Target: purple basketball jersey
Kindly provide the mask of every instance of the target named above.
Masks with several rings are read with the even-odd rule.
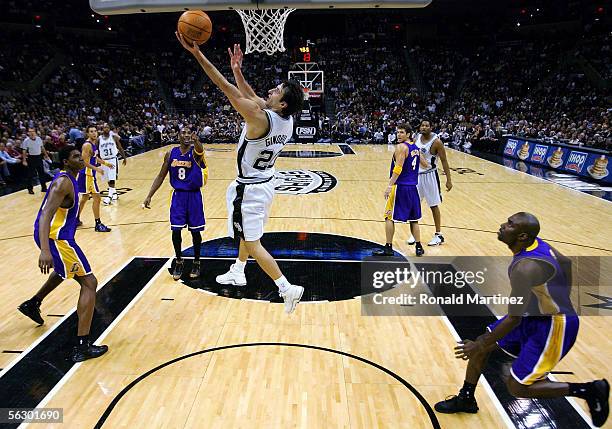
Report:
[[[418,181],[419,161],[419,156],[420,152],[417,146],[413,143],[403,142],[408,148],[408,153],[404,162],[403,165],[402,171],[395,184],[404,185],[416,185]],[[393,173],[393,170],[395,166],[395,155],[392,160],[390,171],[390,178]]]
[[[168,161],[169,165],[170,181],[172,187],[177,190],[189,191],[192,190],[199,190],[203,185],[203,180],[202,169],[204,166],[201,158],[194,154],[192,146],[186,154],[181,153],[180,146],[172,148]]]

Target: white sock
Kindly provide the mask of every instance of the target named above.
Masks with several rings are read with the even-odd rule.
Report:
[[[237,258],[235,262],[234,267],[236,271],[244,272],[246,261],[242,262],[241,260]]]
[[[286,276],[281,275],[281,277],[273,281],[275,282],[281,292],[285,292],[291,285],[285,277]]]
[[[115,188],[109,187],[108,190],[108,196],[109,198],[112,197],[115,192]]]

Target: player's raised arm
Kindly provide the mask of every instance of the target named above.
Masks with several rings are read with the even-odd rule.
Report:
[[[243,95],[241,91],[234,85],[230,83],[204,55],[200,50],[197,44],[190,45],[182,36],[179,32],[174,32],[181,45],[193,55],[199,63],[204,71],[211,80],[228,98],[231,104],[246,121],[265,121],[267,127],[267,117],[265,113],[257,103]]]
[[[169,160],[170,152],[166,152],[162,165],[158,174],[155,179],[147,196],[142,204],[143,208],[150,208],[151,199],[163,182],[168,173],[169,169],[168,160]]]
[[[245,96],[256,102],[262,109],[266,107],[266,101],[257,95],[245,79],[241,69],[243,59],[243,55],[240,44],[234,44],[234,49],[228,48],[228,53],[230,57],[230,65],[238,88],[243,94]]]

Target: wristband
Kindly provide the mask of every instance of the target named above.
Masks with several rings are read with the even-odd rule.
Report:
[[[399,175],[401,174],[403,168],[401,167],[403,166],[396,165],[393,170],[393,173]]]

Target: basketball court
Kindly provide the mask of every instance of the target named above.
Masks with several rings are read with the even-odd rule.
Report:
[[[109,428],[548,428],[592,428],[586,402],[571,398],[544,400],[513,398],[507,391],[502,373],[508,372],[509,359],[501,353],[493,353],[476,391],[478,414],[438,414],[433,405],[458,391],[464,380],[466,363],[453,357],[457,340],[477,337],[506,310],[505,304],[474,302],[468,315],[456,315],[447,304],[438,304],[433,314],[411,304],[388,307],[382,313],[372,312],[373,285],[364,287],[366,260],[385,243],[384,199],[393,147],[385,145],[316,144],[317,123],[308,107],[296,119],[295,144],[287,145],[276,163],[275,197],[263,242],[289,281],[306,289],[295,313],[286,315],[275,285],[251,259],[246,266],[247,287],[219,286],[214,277],[225,272],[237,255],[237,247],[227,236],[226,188],[236,177],[236,144],[204,144],[209,173],[208,183],[203,189],[206,224],[201,253],[201,277],[188,280],[193,250],[188,232],[183,234],[185,274],[179,282],[172,279],[173,253],[169,220],[170,186],[167,179],[147,210],[142,205],[169,147],[132,156],[117,181],[118,203],[102,207],[102,217],[113,232],[96,234],[91,209],[86,206],[76,238],[99,281],[91,337],[95,344],[107,344],[110,351],[100,358],[74,364],[68,356],[77,327],[76,304],[80,290],[74,281],[67,281],[45,299],[41,308],[45,324],[39,327],[16,310],[19,304],[33,295],[46,279],[37,266],[39,251],[31,234],[42,197],[24,191],[1,197],[0,275],[5,281],[0,300],[0,402],[3,407],[62,409],[61,422],[37,424],[30,427]],[[577,343],[549,377],[573,383],[610,377],[612,289],[611,203],[450,148],[447,153],[452,172],[453,190],[443,191],[442,216],[443,246],[425,247],[425,258],[414,258],[414,247],[407,244],[409,226],[397,224],[394,242],[395,261],[409,264],[412,273],[433,268],[452,272],[471,268],[484,257],[493,258],[492,289],[480,289],[468,283],[465,293],[507,296],[510,290],[506,270],[511,254],[496,235],[501,223],[516,212],[531,211],[541,222],[540,236],[565,255],[579,258],[578,287],[572,290],[572,300],[582,318]],[[247,33],[246,53],[284,51],[282,30],[288,15],[295,9],[372,8],[418,8],[427,6],[429,0],[265,1],[171,1],[91,0],[92,9],[103,15],[209,10],[238,10]],[[310,61],[309,43],[302,48],[304,63],[295,63],[287,75],[305,87],[310,104],[322,102],[327,71]],[[426,244],[435,232],[431,211],[424,205],[420,239]],[[412,289],[432,297],[440,285],[417,277]],[[399,297],[403,290],[401,285],[383,290],[386,297]],[[28,427],[19,420],[5,427]]]
[[[41,308],[46,324],[39,327],[15,310],[21,301],[30,297],[46,279],[37,268],[38,250],[32,238],[32,224],[41,200],[25,191],[2,197],[2,263],[0,274],[6,281],[0,296],[0,359],[2,395],[16,407],[63,408],[63,424],[31,427],[81,427],[337,428],[590,427],[584,401],[554,401],[519,400],[503,395],[504,384],[493,375],[482,378],[476,393],[481,412],[473,415],[445,415],[432,412],[433,404],[454,393],[463,382],[465,362],[454,359],[453,346],[467,325],[478,335],[486,326],[477,318],[459,319],[440,316],[366,316],[362,310],[359,283],[360,259],[384,241],[383,198],[392,150],[385,146],[352,146],[354,154],[344,154],[337,145],[289,145],[275,166],[283,179],[275,198],[264,241],[290,280],[306,287],[304,297],[294,314],[287,316],[270,282],[251,260],[245,272],[250,283],[245,292],[214,285],[214,276],[225,271],[237,253],[226,235],[225,190],[235,175],[234,145],[206,145],[210,179],[204,190],[206,221],[200,282],[173,281],[169,273],[173,253],[168,220],[170,186],[166,181],[153,200],[151,211],[140,208],[165,153],[166,147],[132,157],[118,180],[119,204],[101,208],[112,233],[95,234],[91,212],[87,207],[77,239],[100,282],[92,332],[97,344],[108,344],[109,352],[101,358],[77,364],[69,363],[65,346],[74,335],[78,286],[69,280],[48,297]],[[426,249],[426,256],[508,256],[507,247],[497,240],[496,231],[509,215],[524,210],[534,213],[543,224],[540,236],[568,256],[612,256],[609,238],[611,203],[448,148],[454,187],[441,204],[446,244]],[[555,370],[557,379],[574,382],[610,376],[609,357],[612,351],[608,303],[582,319],[577,344]],[[405,243],[409,227],[399,224],[393,247],[415,264],[414,248]],[[423,241],[434,233],[430,211],[423,206]],[[602,299],[583,294],[580,305],[602,304]],[[190,237],[184,233],[185,255],[189,255]],[[610,293],[601,287],[598,292],[609,300]]]

